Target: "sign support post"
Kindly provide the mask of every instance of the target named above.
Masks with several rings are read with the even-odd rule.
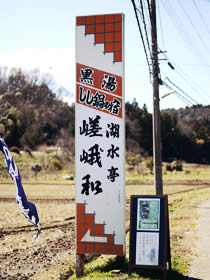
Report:
[[[79,278],[83,276],[84,274],[84,259],[85,255],[83,254],[76,254],[76,277]]]

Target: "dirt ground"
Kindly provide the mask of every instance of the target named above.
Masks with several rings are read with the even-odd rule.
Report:
[[[69,204],[75,204],[70,200],[59,200],[57,201],[53,200],[49,201],[43,200],[39,200],[36,204],[37,208],[43,210],[39,212],[44,212],[50,209],[50,215],[49,220],[44,220],[42,224],[42,232],[36,241],[31,237],[35,232],[34,227],[27,222],[18,209],[14,210],[15,202],[10,199],[5,199],[1,202],[1,208],[7,209],[5,212],[4,219],[1,219],[0,236],[0,280],[25,280],[30,278],[37,273],[47,269],[52,264],[75,251],[75,224],[74,217],[68,215]],[[53,209],[55,209],[55,204],[57,209],[61,210],[53,214]],[[62,213],[62,218],[60,217]]]
[[[46,271],[58,260],[62,260],[67,256],[75,253],[75,211],[74,190],[73,186],[63,185],[35,185],[31,186],[25,185],[25,189],[30,195],[29,199],[36,204],[38,211],[42,229],[42,233],[36,241],[31,237],[35,232],[35,228],[31,225],[20,212],[14,197],[15,187],[12,183],[8,185],[0,185],[1,190],[0,197],[0,280],[24,280],[31,279],[32,276],[40,272]],[[194,185],[187,183],[178,185],[172,184],[166,186],[166,192],[172,195],[176,193],[188,192],[195,188],[198,189],[205,189],[210,187],[210,184],[200,184],[199,186],[197,181]],[[201,206],[198,210],[206,210],[205,214],[201,213],[201,217],[204,217],[204,227],[210,226],[210,201],[208,205]],[[142,185],[138,187],[138,194],[152,194],[154,190],[152,185]],[[128,199],[131,194],[136,194],[136,186],[131,185],[127,190],[127,217],[129,208]],[[199,278],[199,270],[197,276],[195,268],[199,265],[193,262],[192,276],[194,280],[199,279],[210,279],[210,278]],[[194,260],[203,260],[200,256],[201,247],[198,251],[198,257]],[[41,238],[44,236],[46,238],[50,251],[48,250],[45,239]],[[198,236],[208,231],[202,229]],[[206,244],[210,244],[210,241],[206,241],[203,246],[207,247]],[[207,263],[205,270],[210,267]],[[209,258],[206,257],[208,263]]]

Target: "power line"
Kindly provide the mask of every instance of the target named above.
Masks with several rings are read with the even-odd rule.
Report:
[[[200,34],[197,30],[191,19],[188,15],[181,1],[179,0],[178,0],[181,7],[185,15],[188,19],[192,27],[199,38],[203,45],[206,49],[209,53],[209,49],[205,42],[200,35]]]
[[[209,28],[208,30],[208,26],[204,20],[204,19],[197,5],[195,0],[193,0],[193,3],[196,9],[203,24],[208,34],[210,33]]]
[[[168,62],[169,65],[170,61],[176,66],[174,70],[176,71],[178,75],[180,75],[183,80],[188,84],[193,91],[204,99],[208,102],[210,101],[205,97],[208,96],[208,93],[204,92],[204,90],[196,84],[197,83],[193,80],[182,71],[173,61],[169,60],[165,53],[163,52],[161,52],[165,57]],[[169,15],[171,19],[173,16],[173,22],[177,27],[181,34],[182,35],[184,35],[184,40],[185,38],[185,33],[175,11],[171,6],[170,1],[168,0],[168,2],[164,0],[162,4]],[[187,36],[185,41],[190,47],[197,56],[199,56],[197,50],[194,48],[189,36]],[[159,13],[160,20],[161,22],[161,16]],[[162,0],[159,0],[159,4],[160,2]],[[176,69],[178,68],[179,70]]]
[[[159,21],[160,23],[161,37],[163,45],[163,49],[165,49],[165,45],[163,33],[162,23],[161,19],[160,6],[160,1],[158,1],[158,7]]]
[[[146,23],[144,14],[144,10],[142,0],[140,0],[140,5],[142,13],[142,18],[144,26],[145,34],[146,39],[150,55],[150,57],[152,57],[150,45],[148,36]]]
[[[192,90],[198,94],[200,96],[205,99],[206,102],[208,102],[210,101],[206,99],[206,96],[210,96],[207,92],[204,92],[202,88],[198,85],[197,85],[195,81],[188,76],[176,63],[175,65],[175,62],[168,58],[166,54],[162,52],[162,53],[168,62],[171,61],[174,66],[175,66],[175,70],[184,81],[190,86]],[[197,89],[197,88],[201,90],[199,92]],[[202,93],[204,94],[201,94]]]
[[[167,77],[165,79],[169,81],[175,88],[182,92],[185,96],[185,98],[187,98],[198,105],[199,103],[193,98],[185,92],[178,86],[174,83]]]
[[[151,25],[151,20],[149,8],[147,7],[146,6],[145,0],[141,1],[143,2],[143,5],[147,19],[147,22],[150,27]],[[149,34],[151,35],[151,30],[149,30]]]
[[[152,22],[151,17],[152,19],[151,13],[151,9],[150,5],[149,0],[147,0],[147,4],[150,18],[150,22]]]
[[[178,94],[177,95],[177,91],[175,91],[176,96],[186,104],[186,105],[191,107],[192,105],[193,104],[189,102],[184,98]],[[165,82],[163,82],[163,85],[170,90],[175,90]]]
[[[205,98],[206,95],[210,97],[207,92],[206,94],[201,87],[195,83],[195,81],[190,78],[186,73],[184,73],[182,69],[175,64],[174,64],[179,70],[180,71],[176,70],[175,70],[191,88],[192,89],[200,96],[205,99],[206,102],[209,102],[209,100]],[[200,89],[202,91],[198,91],[196,88],[196,87]],[[187,80],[188,78],[189,80],[189,81]],[[203,94],[200,93],[203,92]]]
[[[194,105],[193,103],[188,100],[180,94],[177,92],[177,91],[176,89],[174,94],[188,106],[190,106],[190,107]],[[165,87],[171,90],[173,90],[175,89],[170,86],[164,81],[163,84]]]
[[[139,20],[137,13],[137,10],[134,0],[131,0],[131,1],[133,5],[134,10],[137,22],[140,34],[143,46],[146,58],[149,70],[149,75],[151,80],[151,70],[149,61],[147,52],[146,47],[145,45],[143,36]]]
[[[180,94],[177,92],[175,92],[175,95],[187,105],[190,107],[194,105],[194,104],[190,102]]]
[[[183,39],[188,46],[191,50],[198,58],[203,60],[204,59],[200,56],[199,51],[197,51],[193,44],[191,39],[188,33],[185,29],[184,31],[183,25],[180,21],[179,18],[176,13],[174,9],[169,1],[167,2],[164,0],[160,2],[162,3],[162,4],[172,22],[176,27]]]

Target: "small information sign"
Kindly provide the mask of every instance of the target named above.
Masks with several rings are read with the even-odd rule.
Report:
[[[168,214],[168,200],[167,196],[131,196],[130,221],[130,246],[129,269],[129,275],[133,269],[138,268],[156,268],[163,269],[166,274],[167,262],[169,263],[169,270],[171,266],[170,255],[169,223]]]

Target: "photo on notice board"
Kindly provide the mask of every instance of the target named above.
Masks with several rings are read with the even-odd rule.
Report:
[[[160,199],[143,198],[139,198],[137,204],[138,202],[137,213],[137,230],[146,230],[159,231],[160,223]]]

